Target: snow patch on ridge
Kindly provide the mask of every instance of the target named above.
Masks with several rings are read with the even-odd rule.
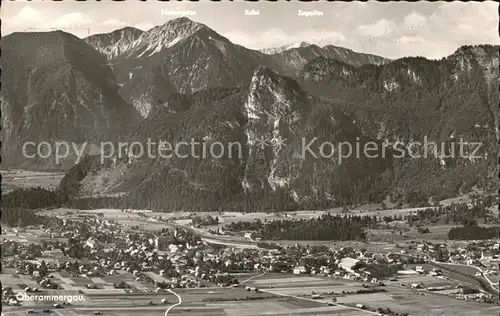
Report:
[[[269,48],[261,49],[260,52],[266,54],[272,55],[273,54],[277,54],[290,49],[304,47],[311,46],[312,44],[308,42],[300,41],[298,42],[297,42],[282,46],[278,47]]]

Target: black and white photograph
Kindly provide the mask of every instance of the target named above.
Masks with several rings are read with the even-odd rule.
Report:
[[[500,139],[499,2],[459,2],[217,1],[19,1],[3,1],[1,8],[1,130],[1,316],[40,315],[71,316],[261,316],[310,315],[359,316],[499,316],[500,281],[499,150]]]

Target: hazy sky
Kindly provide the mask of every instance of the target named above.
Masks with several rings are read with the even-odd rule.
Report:
[[[387,3],[336,2],[304,3],[246,3],[242,2],[224,3],[203,2],[197,3],[163,3],[155,1],[141,2],[132,1],[120,2],[73,2],[61,3],[37,1],[25,2],[17,0],[5,2],[1,5],[2,35],[18,31],[46,31],[58,29],[83,37],[93,34],[107,32],[126,26],[132,26],[146,30],[177,17],[165,15],[162,11],[190,10],[197,13],[193,16],[189,16],[192,20],[203,23],[234,42],[250,48],[263,48],[279,46],[299,41],[306,41],[319,44],[332,44],[349,48],[357,51],[376,54],[391,58],[417,55],[432,58],[438,58],[451,54],[460,46],[468,44],[500,44],[498,32],[498,4],[492,1],[480,3],[447,2]],[[323,12],[322,16],[298,17],[298,10],[310,11],[315,10]],[[243,13],[249,9],[259,9],[260,16],[248,16]]]

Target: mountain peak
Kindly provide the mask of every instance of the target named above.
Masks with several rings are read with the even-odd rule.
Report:
[[[466,45],[459,47],[451,56],[469,55],[480,56],[484,56],[498,54],[499,52],[499,46],[491,45]]]
[[[298,83],[298,82],[288,77],[280,75],[268,67],[262,66],[258,66],[255,70],[251,80],[250,89],[250,94],[261,94],[265,91],[271,94],[276,101],[280,101],[294,99],[304,94],[303,90]]]
[[[127,53],[131,44],[132,43],[142,36],[145,32],[139,29],[132,27],[126,27],[115,30],[110,33],[95,34],[88,37],[83,40],[93,47],[109,59],[113,59]]]
[[[302,42],[299,42],[292,44],[290,48],[295,48],[311,46],[312,44],[308,42],[304,41],[300,41]]]
[[[282,46],[278,47],[269,48],[261,49],[260,52],[271,55],[280,53],[284,51],[296,48],[307,47],[312,45],[311,43],[303,41],[298,41],[300,42],[296,42]]]
[[[133,45],[137,53],[135,57],[148,57],[161,51],[166,48],[171,47],[201,30],[210,29],[203,24],[195,22],[185,17],[168,20],[165,24],[156,27],[142,34],[140,38]]]
[[[145,31],[143,31],[139,29],[134,27],[126,26],[126,27],[119,29],[116,30],[111,33],[124,33],[137,34],[141,34]]]
[[[255,68],[254,72],[252,77],[253,77],[252,81],[260,80],[273,81],[278,81],[280,76],[271,69],[265,66],[259,65],[259,66]]]
[[[184,24],[200,24],[186,17],[180,17],[168,21],[167,23]]]
[[[194,21],[186,17],[179,17],[181,18],[176,18],[168,21],[162,25],[155,27],[150,31],[157,30],[169,30],[181,32],[186,33],[193,33],[203,28],[209,28],[203,24]]]
[[[90,42],[97,40],[102,40],[102,38],[107,38],[109,39],[125,37],[133,37],[138,38],[144,31],[134,27],[127,26],[125,27],[121,28],[111,31],[113,32],[107,33],[100,33],[91,35],[83,39],[85,40],[83,41]]]

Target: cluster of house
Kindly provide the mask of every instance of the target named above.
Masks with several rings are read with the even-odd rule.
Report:
[[[262,270],[291,272],[297,261],[296,254],[280,253],[276,250],[224,249],[204,243],[189,230],[179,229],[166,230],[156,233],[141,231],[130,231],[113,221],[96,218],[87,218],[83,221],[64,220],[42,228],[45,235],[50,237],[48,241],[37,243],[21,243],[5,239],[2,244],[5,262],[4,267],[16,268],[16,273],[31,275],[42,283],[47,273],[41,271],[44,265],[51,271],[67,271],[73,277],[90,278],[117,275],[119,271],[130,272],[138,281],[151,280],[155,283],[170,283],[177,287],[195,287],[202,286],[208,282],[215,282],[218,276],[231,271],[249,271]],[[331,267],[323,268],[319,265],[311,265],[316,273],[327,273]],[[303,255],[313,259],[307,252],[303,249]],[[89,236],[86,238],[80,238],[76,236]],[[47,288],[41,284],[41,288]]]
[[[434,245],[425,242],[417,245],[405,253],[417,255],[428,260],[433,260],[447,263],[474,266],[482,269],[486,275],[498,275],[500,264],[500,242],[496,240],[485,240],[483,241],[472,241],[465,244],[442,244]]]
[[[66,271],[74,277],[85,278],[119,275],[131,275],[135,282],[152,283],[152,288],[177,287],[199,287],[212,285],[227,286],[235,281],[227,275],[236,272],[263,271],[281,272],[297,274],[315,274],[374,283],[381,283],[369,265],[383,264],[398,266],[402,264],[401,254],[386,252],[375,253],[350,247],[324,248],[319,251],[313,247],[294,245],[279,249],[236,249],[208,244],[204,242],[190,230],[177,228],[154,233],[130,229],[113,221],[94,217],[78,221],[64,220],[41,228],[51,240],[34,244],[20,243],[10,240],[2,240],[3,263],[5,268],[14,267],[17,274],[30,274],[39,284],[41,289],[54,287],[49,274],[53,271]],[[440,256],[440,261],[469,264],[483,267],[484,272],[490,274],[498,273],[499,254],[499,244],[491,241],[480,241],[461,246],[425,243],[415,244],[401,252],[404,254],[433,260]],[[115,285],[121,289],[129,287],[128,281]],[[478,293],[468,293],[466,288],[460,295],[467,297]],[[438,277],[440,271],[429,271]],[[423,287],[420,283],[410,287]],[[88,288],[94,287],[89,281]],[[87,236],[82,239],[75,236]]]
[[[58,285],[51,281],[49,273],[65,271],[73,277],[89,279],[88,289],[96,289],[95,285],[90,282],[91,278],[111,276],[128,275],[124,280],[132,279],[138,282],[153,283],[149,288],[162,287],[199,287],[212,285],[229,286],[235,280],[223,277],[236,272],[264,271],[319,274],[355,278],[369,278],[369,271],[351,269],[358,261],[349,257],[363,257],[362,253],[350,248],[313,252],[311,248],[295,245],[280,250],[274,249],[236,249],[207,244],[191,231],[177,228],[156,233],[143,231],[131,231],[113,221],[96,218],[86,218],[83,222],[66,220],[48,227],[43,227],[43,232],[53,240],[36,244],[19,243],[5,240],[2,245],[2,250],[7,249],[11,259],[6,258],[4,267],[14,267],[18,274],[32,275],[39,284],[39,289],[52,288]],[[128,287],[129,280],[116,285],[121,289],[129,288],[133,290],[134,286]],[[37,254],[26,259],[20,254]],[[79,238],[75,236],[89,236],[86,238]]]

